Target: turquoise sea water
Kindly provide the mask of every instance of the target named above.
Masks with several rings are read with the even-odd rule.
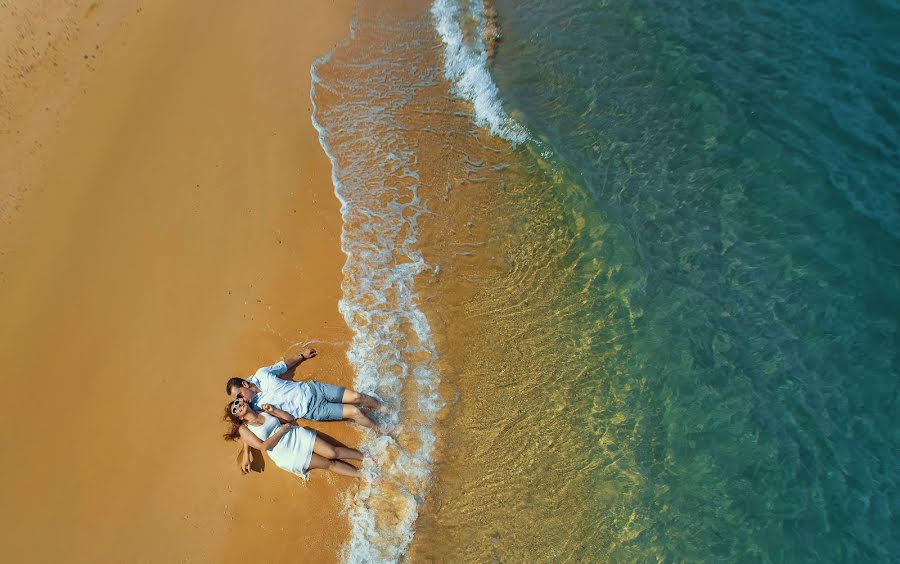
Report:
[[[590,284],[592,299],[573,331],[584,331],[591,317],[606,318],[610,305],[607,284],[627,287],[628,304],[609,325],[629,328],[616,336],[615,368],[594,366],[579,377],[597,384],[597,393],[621,398],[618,423],[584,416],[582,429],[627,441],[645,492],[633,500],[647,531],[609,556],[788,561],[885,561],[900,558],[898,329],[900,298],[900,6],[895,2],[825,2],[807,6],[777,1],[753,2],[612,1],[604,2],[498,2],[504,40],[492,72],[507,110],[555,152],[558,165],[570,168],[579,198],[606,226],[599,245],[586,225],[570,254],[588,253],[622,273],[617,279],[597,281],[589,271],[572,282]],[[569,202],[561,195],[546,202],[568,212]],[[593,347],[607,348],[608,337]]]
[[[503,40],[492,63],[486,62],[481,1],[365,3],[350,38],[314,67],[316,120],[335,169],[336,190],[344,205],[345,282],[342,311],[357,336],[350,354],[359,375],[356,386],[383,396],[405,432],[368,441],[366,475],[374,480],[353,500],[350,560],[525,561],[690,561],[847,562],[900,560],[900,454],[898,333],[900,295],[900,5],[882,0],[817,4],[643,1],[495,2]]]

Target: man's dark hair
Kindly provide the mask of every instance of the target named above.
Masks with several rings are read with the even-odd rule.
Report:
[[[232,387],[241,387],[245,381],[244,379],[236,377],[229,379],[226,385],[226,394],[230,396]]]

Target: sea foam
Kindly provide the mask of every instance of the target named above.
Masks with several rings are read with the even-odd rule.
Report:
[[[383,425],[394,430],[390,436],[368,432],[360,448],[367,456],[362,468],[363,482],[347,504],[352,535],[342,557],[349,562],[398,561],[413,539],[413,527],[430,481],[435,437],[433,428],[437,411],[441,408],[435,350],[427,317],[417,306],[419,298],[415,290],[415,277],[430,268],[417,249],[418,218],[428,211],[420,200],[415,139],[402,134],[403,126],[395,117],[422,86],[435,83],[412,64],[420,48],[421,29],[405,29],[403,22],[385,22],[378,27],[367,21],[352,26],[350,38],[313,64],[311,74],[312,121],[332,165],[332,180],[344,220],[340,244],[346,256],[339,309],[354,334],[347,355],[356,375],[355,388],[383,398],[387,413],[377,415]],[[353,44],[360,34],[366,49]]]
[[[486,23],[484,2],[480,0],[471,0],[465,9],[458,0],[434,0],[431,9],[434,25],[444,44],[444,75],[453,85],[452,93],[472,103],[475,121],[479,126],[488,128],[493,134],[516,144],[530,140],[530,135],[526,129],[507,114],[502,105],[498,90],[488,70],[488,57],[483,38]],[[465,33],[464,29],[473,29],[472,33]]]

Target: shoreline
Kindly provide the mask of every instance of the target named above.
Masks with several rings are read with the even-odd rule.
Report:
[[[3,41],[47,40],[51,46],[32,60],[22,86],[10,86],[3,104],[4,203],[0,233],[0,306],[5,313],[0,358],[21,392],[11,417],[26,424],[27,440],[4,473],[8,489],[2,538],[18,561],[201,560],[236,561],[248,551],[269,561],[337,561],[349,529],[340,512],[352,481],[314,473],[306,486],[268,462],[262,475],[241,476],[234,461],[239,447],[222,441],[225,379],[247,375],[308,343],[321,355],[298,368],[296,376],[352,386],[352,373],[344,354],[351,335],[337,309],[344,257],[340,249],[341,219],[327,160],[310,121],[309,66],[348,33],[352,4],[277,2],[265,6],[233,5],[226,11],[213,2],[145,4],[138,2],[56,4],[48,1],[16,20],[20,34],[3,34]],[[345,423],[323,423],[314,427],[354,447],[360,434]],[[21,444],[23,428],[5,428],[4,439]],[[85,69],[71,67],[81,56]]]

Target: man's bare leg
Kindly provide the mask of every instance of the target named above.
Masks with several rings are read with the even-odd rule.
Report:
[[[381,408],[381,403],[371,396],[348,389],[345,389],[342,399],[342,403],[349,404],[358,405],[370,410],[375,411]]]
[[[377,425],[356,405],[344,403],[342,409],[342,415],[344,419],[350,420],[362,426],[372,429],[376,429]]]

